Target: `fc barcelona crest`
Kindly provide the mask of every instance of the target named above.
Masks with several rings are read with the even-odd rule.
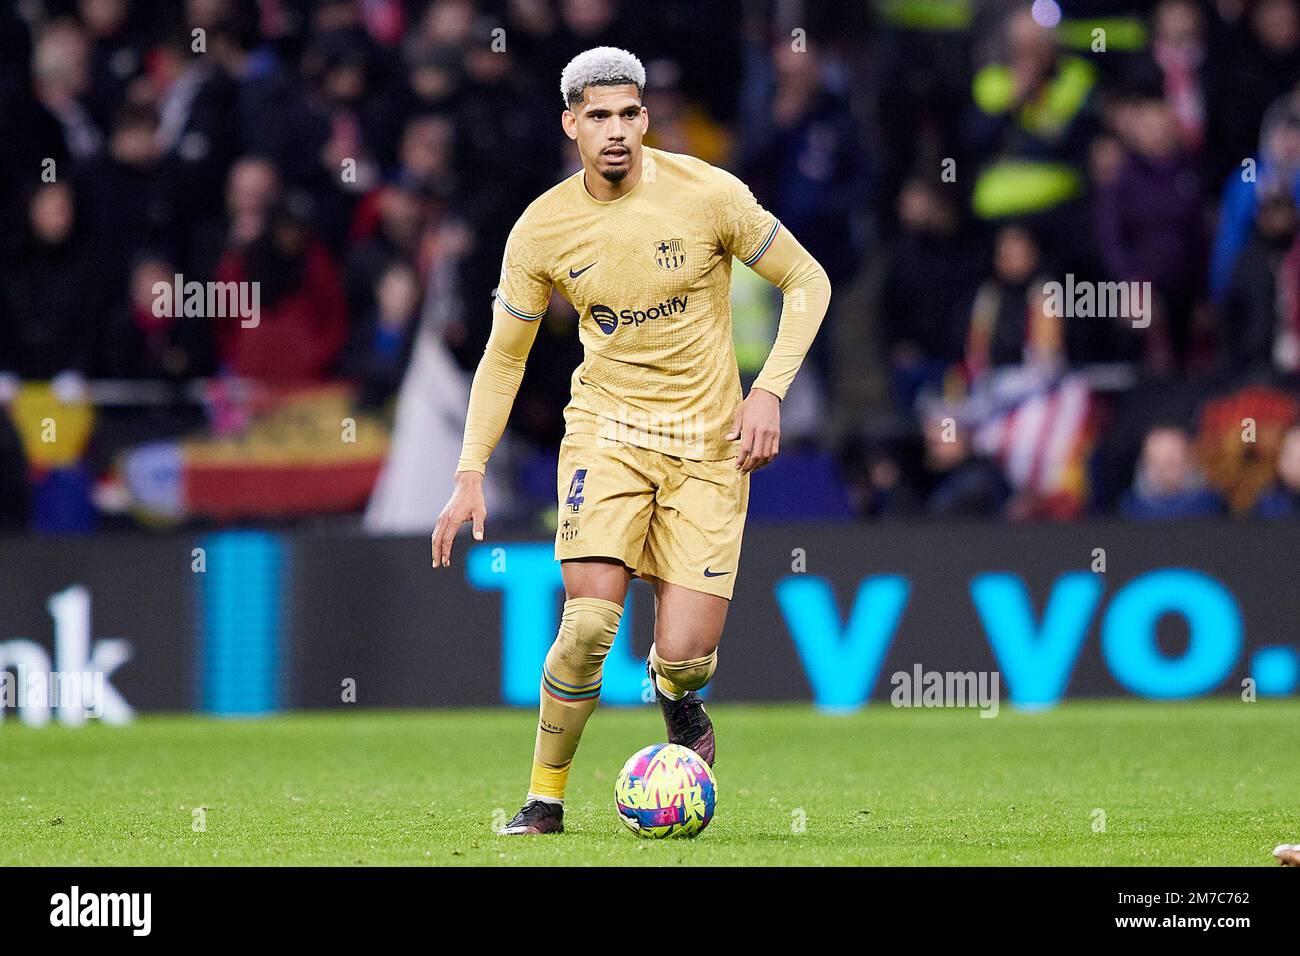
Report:
[[[686,253],[684,241],[679,238],[656,241],[654,248],[656,261],[659,267],[667,271],[672,271],[681,267],[685,263]]]

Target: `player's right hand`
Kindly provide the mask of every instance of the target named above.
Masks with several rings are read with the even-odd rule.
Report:
[[[487,515],[483,486],[483,476],[477,472],[463,471],[455,475],[455,489],[439,516],[435,529],[432,534],[432,561],[435,568],[449,566],[453,543],[456,535],[464,523],[471,522],[474,540],[483,540],[485,523]]]

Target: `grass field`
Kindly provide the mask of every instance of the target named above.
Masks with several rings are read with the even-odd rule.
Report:
[[[516,810],[525,788],[534,717],[522,711],[378,712],[288,715],[265,720],[225,721],[189,716],[143,718],[129,728],[27,729],[8,719],[0,729],[0,865],[553,864],[1114,864],[1271,865],[1274,844],[1300,841],[1300,700],[1190,703],[1077,702],[1041,714],[1004,711],[993,720],[968,711],[870,709],[851,716],[825,716],[805,707],[711,707],[719,738],[718,815],[697,841],[639,841],[619,824],[612,808],[612,782],[621,762],[637,748],[663,738],[657,710],[601,710],[590,723],[571,780],[563,837],[501,838],[491,828]],[[205,832],[194,832],[195,808],[204,808]]]

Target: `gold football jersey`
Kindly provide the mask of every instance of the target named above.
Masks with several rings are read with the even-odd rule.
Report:
[[[758,262],[781,228],[738,178],[701,160],[646,147],[641,179],[627,195],[605,203],[587,193],[581,170],[543,194],[526,209],[508,238],[497,296],[498,304],[520,320],[535,321],[544,315],[553,289],[565,297],[577,310],[584,358],[573,374],[571,401],[565,412],[566,430],[572,434],[593,434],[699,461],[734,457],[736,444],[724,440],[742,396],[732,339],[730,288],[732,256],[749,265]]]

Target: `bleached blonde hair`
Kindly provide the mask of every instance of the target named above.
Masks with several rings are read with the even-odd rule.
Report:
[[[639,95],[643,93],[646,81],[645,69],[640,60],[633,54],[620,48],[605,46],[588,49],[574,57],[564,68],[561,75],[560,86],[566,107],[572,107],[582,101],[587,86],[635,85]]]

